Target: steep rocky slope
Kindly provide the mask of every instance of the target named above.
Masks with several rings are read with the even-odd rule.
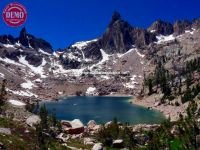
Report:
[[[154,70],[158,59],[164,56],[166,60],[165,67],[172,71],[178,70],[186,61],[199,55],[199,50],[200,20],[196,19],[192,21],[178,21],[173,24],[159,20],[155,22],[147,29],[143,29],[131,26],[130,24],[122,19],[119,13],[115,12],[106,30],[102,36],[90,41],[77,42],[65,49],[59,51],[53,52],[52,47],[49,43],[28,33],[24,27],[21,31],[19,37],[16,38],[10,35],[6,35],[0,36],[0,79],[6,78],[8,82],[8,90],[11,97],[20,99],[29,97],[39,99],[52,99],[59,96],[66,95],[84,94],[107,95],[111,94],[114,95],[136,95],[141,92],[144,79],[144,74],[149,74]]]

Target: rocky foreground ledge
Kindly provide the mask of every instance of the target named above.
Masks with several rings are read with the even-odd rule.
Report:
[[[72,121],[61,120],[62,129],[62,133],[60,133],[57,137],[57,139],[64,143],[66,143],[72,139],[79,139],[83,140],[83,144],[85,145],[89,145],[93,147],[92,150],[98,150],[103,149],[103,144],[98,142],[98,141],[95,137],[95,135],[99,133],[103,128],[107,128],[112,125],[113,122],[112,121],[105,123],[107,124],[101,125],[97,124],[94,120],[90,120],[85,127],[82,122],[78,119],[76,119]],[[154,131],[161,125],[155,124],[150,125],[146,124],[140,124],[136,125],[131,125],[127,127],[135,134],[136,140],[138,143],[142,143],[144,144],[149,140],[144,136],[146,135],[141,134],[141,130],[146,131]],[[116,148],[123,148],[124,141],[122,140],[124,139],[114,139],[112,142],[113,147]],[[124,128],[124,126],[120,123],[118,123],[118,124],[120,128]]]

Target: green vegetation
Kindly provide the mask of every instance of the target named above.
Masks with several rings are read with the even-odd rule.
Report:
[[[0,118],[0,127],[9,128],[11,129],[11,135],[0,134],[0,142],[4,144],[5,148],[9,150],[12,149],[18,149],[23,150],[28,149],[33,150],[38,149],[36,143],[36,135],[33,129],[29,128],[26,127],[23,123],[19,122],[15,122],[7,118]],[[24,132],[27,131],[29,132]]]
[[[101,142],[107,147],[112,148],[112,144],[113,140],[119,139],[123,139],[124,143],[124,146],[130,149],[134,147],[135,147],[134,138],[133,133],[127,125],[124,125],[121,129],[117,122],[117,120],[115,117],[114,119],[110,125],[107,126],[109,127],[103,127],[96,136],[97,140]]]
[[[165,121],[154,131],[150,130],[151,131],[138,131],[140,135],[141,135],[146,138],[138,140],[138,139],[135,134],[131,131],[130,127],[123,125],[123,127],[119,127],[115,119],[108,127],[102,129],[97,135],[97,139],[103,143],[108,149],[112,149],[112,141],[116,139],[123,139],[124,141],[124,146],[129,149],[132,150],[162,150],[166,149],[175,150],[196,150],[197,148],[196,140],[196,136],[200,134],[199,121],[198,123],[196,119],[200,117],[198,113],[199,111],[197,107],[197,105],[194,101],[190,101],[187,111],[187,117],[183,118],[181,115],[179,120],[175,122],[170,122],[170,120],[169,119]],[[143,142],[144,139],[144,144]]]
[[[171,100],[173,100],[180,95],[182,103],[184,103],[193,100],[200,92],[200,83],[197,82],[199,77],[200,69],[200,59],[199,57],[186,62],[186,63],[185,67],[184,67],[175,74],[170,73],[168,70],[166,70],[164,66],[165,60],[164,56],[157,62],[157,65],[154,72],[147,77],[145,77],[145,85],[148,89],[148,95],[161,92],[163,95],[161,102],[164,103],[166,99]],[[185,81],[184,82],[181,80],[185,79]]]
[[[0,94],[0,115],[2,112],[2,108],[5,103],[6,99],[6,95],[7,93],[5,88],[6,84],[6,80],[4,79],[1,85]]]

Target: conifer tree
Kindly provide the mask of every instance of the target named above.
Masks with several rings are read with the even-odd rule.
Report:
[[[1,86],[0,93],[0,113],[2,111],[2,107],[4,104],[6,100],[6,94],[7,94],[6,90],[5,86],[6,88],[6,80],[4,79]]]

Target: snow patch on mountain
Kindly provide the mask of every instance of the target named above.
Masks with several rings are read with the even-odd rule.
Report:
[[[111,78],[107,75],[101,75],[100,77],[103,79],[108,80]]]
[[[46,64],[47,63],[45,59],[43,58],[42,64],[40,66],[36,67],[32,65],[31,66],[25,58],[25,56],[21,56],[19,59],[19,62],[31,69],[31,71],[35,73],[36,74],[42,75],[41,76],[41,78],[46,78],[46,75],[43,74],[45,74],[44,69],[44,67]]]
[[[39,48],[39,50],[38,51],[45,55],[51,56],[52,55]]]
[[[102,64],[104,62],[109,60],[109,56],[111,55],[109,55],[102,49],[100,49],[102,56],[102,60],[97,64]]]
[[[3,78],[6,76],[2,73],[0,73],[0,77]]]
[[[134,52],[132,51],[136,51],[136,52],[139,56],[143,58],[144,56],[145,58],[145,55],[140,53],[137,48],[133,47],[135,48],[132,48],[125,53],[123,54],[117,54],[118,57],[121,58],[127,55],[128,54]]]
[[[74,76],[78,77],[82,75],[83,71],[84,69],[85,71],[85,68],[77,69],[67,69],[69,70],[64,69],[62,65],[58,63],[60,62],[56,61],[55,61],[52,66],[54,67],[53,74],[59,76],[59,74],[65,75],[68,76],[66,75]]]
[[[90,43],[95,42],[99,39],[93,39],[95,40],[85,41],[77,42],[70,47],[74,48],[78,48],[79,50],[84,48]]]
[[[158,41],[154,43],[158,44],[162,44],[162,43],[171,41],[175,40],[175,38],[173,34],[171,35],[166,36],[162,35],[156,36],[156,37]]]
[[[96,88],[94,87],[89,87],[86,92],[87,95],[91,95],[95,94]]]
[[[21,87],[25,89],[32,89],[35,85],[29,80],[27,80],[27,82],[21,84]]]
[[[58,52],[55,52],[54,50],[53,55],[53,57],[54,55],[57,59],[59,56]]]
[[[116,55],[120,58],[136,50],[134,49],[136,48],[132,48],[123,54],[118,54]]]
[[[144,58],[146,56],[142,54],[137,50],[139,49],[135,49],[136,53],[141,57]]]
[[[20,101],[16,100],[9,100],[8,102],[12,104],[12,105],[19,106],[25,106],[26,104]]]
[[[194,34],[194,31],[188,30],[186,30],[185,33],[188,33],[192,35]]]
[[[35,94],[34,94],[28,90],[24,91],[17,91],[11,90],[7,88],[6,90],[14,94],[15,95],[23,96],[28,97],[32,97],[33,96],[37,98],[39,96]]]
[[[135,81],[135,79],[137,76],[136,75],[132,75],[131,79],[130,77],[130,82],[128,82],[123,84],[124,86],[125,87],[130,89],[134,89],[136,84],[138,83]]]
[[[101,54],[102,56],[102,60],[96,64],[94,64],[87,69],[91,70],[95,67],[98,67],[100,69],[103,67],[101,66],[104,62],[108,61],[110,56],[111,56],[113,55],[109,55],[102,49],[100,49]]]
[[[156,32],[156,30],[152,30],[149,32],[154,33]]]
[[[0,61],[2,61],[6,63],[19,66],[24,67],[25,67],[25,66],[14,61],[10,59],[6,58],[1,58],[0,56]]]
[[[80,62],[81,60],[78,56],[74,55],[71,51],[69,54],[68,52],[66,57],[70,59],[71,60],[75,60]]]
[[[4,47],[9,48],[15,48],[15,46],[10,44],[3,44]]]
[[[21,43],[18,41],[18,42],[14,44],[17,46],[21,46]]]
[[[82,69],[74,69],[66,70],[68,74],[69,75],[79,77],[84,73],[82,72],[86,69],[84,68],[80,68]]]

